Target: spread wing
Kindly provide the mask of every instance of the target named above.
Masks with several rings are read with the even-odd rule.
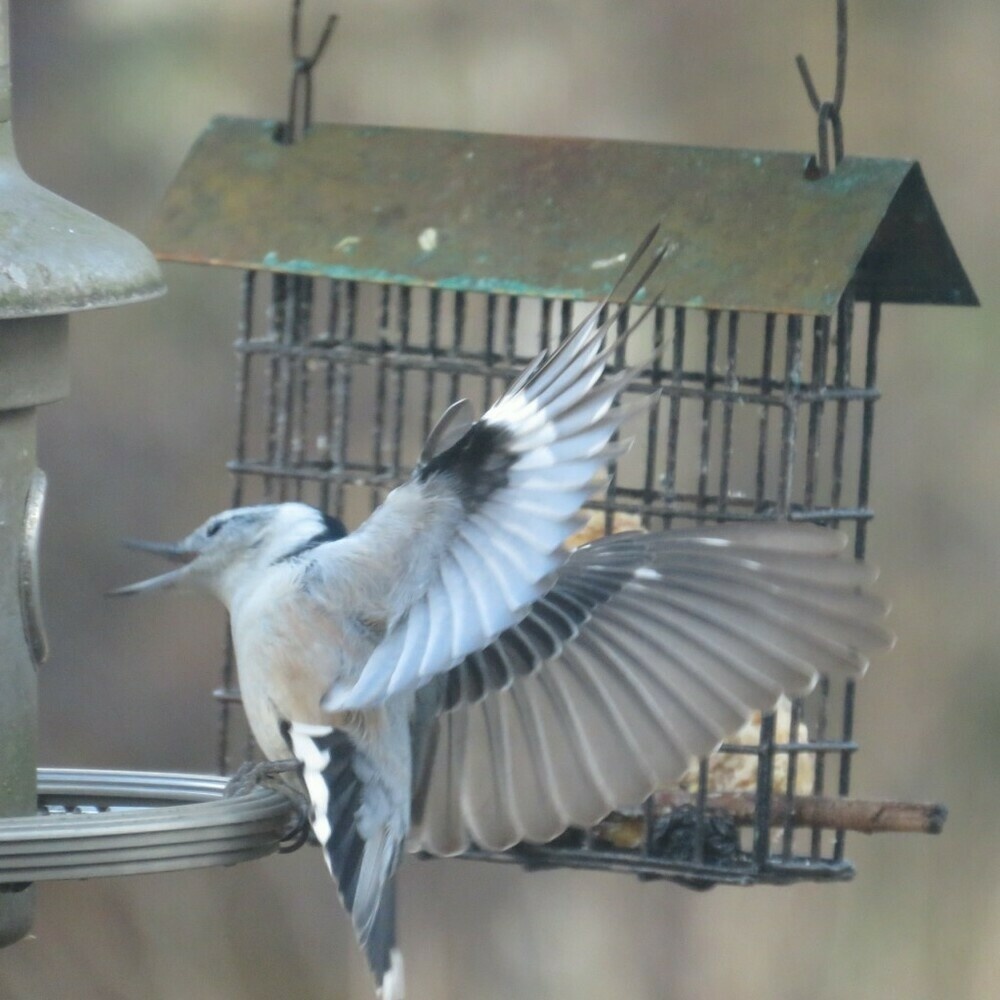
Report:
[[[322,706],[331,711],[369,708],[398,692],[415,689],[483,647],[523,617],[533,602],[546,592],[567,555],[561,546],[579,525],[579,510],[596,489],[598,474],[620,449],[611,439],[619,425],[649,404],[648,395],[627,405],[613,405],[635,373],[627,370],[602,381],[607,359],[621,345],[621,339],[604,347],[605,334],[616,318],[600,323],[600,306],[553,353],[540,355],[479,421],[465,427],[464,408],[451,408],[434,434],[410,482],[397,489],[354,536],[355,547],[370,546],[369,558],[394,533],[411,559],[386,586],[412,590],[355,682],[342,683],[328,691]],[[662,255],[656,253],[629,299],[641,288]],[[655,230],[633,257],[626,274],[646,250]]]
[[[856,678],[866,669],[869,652],[892,644],[882,621],[887,606],[863,587],[875,577],[870,567],[839,555],[845,540],[838,532],[802,525],[772,524],[736,526],[608,537],[572,553],[552,587],[521,620],[436,682],[438,716],[430,725],[414,807],[412,836],[418,847],[436,854],[460,853],[471,842],[501,850],[521,841],[547,842],[571,825],[589,826],[615,808],[638,803],[682,774],[692,756],[706,755],[756,711],[771,709],[782,692],[795,696],[809,691],[819,674]]]

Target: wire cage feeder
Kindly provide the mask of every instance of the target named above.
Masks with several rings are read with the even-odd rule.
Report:
[[[916,162],[844,157],[840,108],[846,52],[846,5],[839,3],[837,96],[821,102],[801,56],[798,64],[819,121],[819,155],[311,123],[311,75],[332,28],[332,19],[311,57],[298,52],[298,4],[293,5],[293,83],[288,121],[216,118],[195,145],[158,213],[150,243],[160,259],[242,270],[237,343],[237,433],[233,461],[233,505],[301,499],[356,524],[406,477],[433,422],[448,403],[465,396],[485,409],[537,352],[565,338],[589,307],[607,294],[632,249],[655,221],[669,249],[655,279],[662,298],[611,366],[643,365],[629,392],[660,394],[630,453],[612,466],[607,494],[592,504],[594,533],[720,521],[785,519],[835,525],[851,534],[855,556],[864,557],[869,522],[880,319],[886,303],[977,304]],[[844,852],[847,829],[939,831],[945,810],[904,803],[866,803],[850,798],[856,685],[822,678],[813,693],[755,719],[671,787],[588,830],[571,830],[556,842],[495,853],[472,849],[467,856],[541,867],[584,867],[671,878],[693,886],[849,878],[854,870]],[[238,713],[231,651],[221,671],[219,768],[225,774],[250,740]]]

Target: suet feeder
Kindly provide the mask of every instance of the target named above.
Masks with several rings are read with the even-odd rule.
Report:
[[[463,395],[484,408],[539,350],[566,336],[589,303],[604,297],[640,237],[658,220],[670,248],[656,278],[663,298],[616,365],[647,363],[633,391],[662,394],[629,455],[616,464],[605,499],[593,505],[600,531],[638,524],[652,529],[708,521],[786,519],[836,525],[852,534],[855,555],[864,556],[869,522],[880,319],[883,306],[899,304],[975,305],[975,296],[938,214],[917,162],[844,156],[841,117],[846,22],[841,4],[837,97],[822,103],[799,60],[819,122],[819,155],[311,123],[309,74],[319,52],[304,60],[297,49],[288,121],[216,118],[197,141],[159,210],[150,242],[160,259],[243,271],[237,342],[238,431],[233,461],[233,505],[302,498],[355,524],[406,476],[436,415]],[[854,870],[844,853],[846,829],[939,830],[942,808],[849,799],[856,690],[823,679],[813,693],[755,721],[671,788],[590,830],[572,831],[555,843],[469,856],[524,864],[620,870],[699,885],[849,878]],[[221,771],[234,764],[237,691],[231,657],[221,672]]]
[[[68,329],[70,313],[142,301],[164,292],[159,269],[151,253],[137,239],[32,182],[19,167],[12,137],[6,0],[0,0],[0,885],[0,947],[16,942],[30,930],[34,905],[33,882],[230,863],[274,851],[288,825],[290,809],[284,797],[262,789],[245,799],[219,802],[226,781],[209,777],[118,772],[36,771],[37,713],[36,671],[46,658],[47,646],[38,595],[37,549],[44,503],[45,476],[35,465],[36,408],[64,397],[69,391]]]

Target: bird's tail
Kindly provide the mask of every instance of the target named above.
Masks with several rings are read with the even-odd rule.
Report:
[[[402,958],[395,939],[395,875],[409,818],[406,786],[402,798],[373,757],[346,732],[329,726],[292,723],[288,739],[293,753],[303,766],[303,779],[311,802],[310,821],[344,905],[352,919],[359,942],[371,968],[380,1000],[403,1000],[404,994]]]

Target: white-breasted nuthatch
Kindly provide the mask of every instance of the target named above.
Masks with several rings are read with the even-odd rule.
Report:
[[[763,523],[608,536],[570,553],[564,547],[610,456],[622,453],[613,432],[650,400],[613,406],[636,372],[601,378],[621,340],[603,345],[616,320],[600,323],[599,307],[557,349],[539,356],[482,418],[473,423],[464,400],[448,409],[429,438],[413,474],[352,534],[339,521],[299,502],[251,507],[219,513],[176,545],[141,545],[183,563],[178,569],[120,590],[119,594],[182,587],[209,591],[228,607],[242,697],[250,726],[266,758],[297,758],[311,803],[311,822],[384,998],[402,996],[401,966],[394,940],[394,876],[405,844],[438,855],[458,854],[472,842],[491,849],[551,840],[571,825],[585,827],[677,780],[692,757],[707,754],[757,710],[771,709],[781,694],[802,695],[819,674],[855,678],[865,670],[869,651],[891,645],[883,603],[864,589],[875,577],[863,563],[837,558],[846,541],[838,532],[813,526]],[[625,270],[627,275],[654,238],[651,233]],[[660,255],[635,286],[641,288]]]

